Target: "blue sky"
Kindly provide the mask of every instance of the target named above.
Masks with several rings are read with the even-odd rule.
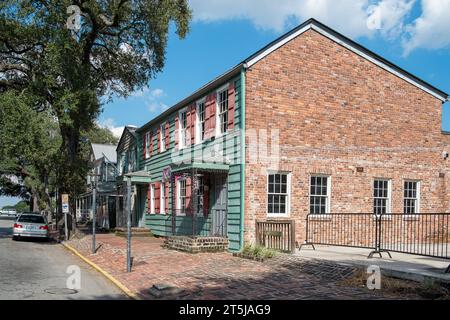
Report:
[[[274,39],[311,17],[315,18],[356,41],[364,46],[440,89],[450,94],[450,0],[259,0],[189,0],[194,13],[190,32],[184,40],[179,40],[172,29],[167,49],[165,69],[149,83],[149,88],[135,93],[127,99],[116,99],[112,102],[103,106],[103,111],[98,120],[101,126],[110,128],[116,135],[120,135],[124,125],[132,125],[141,126],[212,79],[235,65]],[[443,129],[450,130],[450,102],[443,107]],[[0,207],[8,202],[16,203],[16,199],[0,198]]]
[[[104,110],[99,119],[99,123],[120,135],[124,125],[132,125],[141,126],[164,110],[190,94],[207,82],[235,65],[271,41],[312,16],[417,76],[446,92],[450,92],[450,31],[450,18],[450,0],[303,0],[281,0],[277,1],[263,0],[190,0],[194,17],[190,32],[185,40],[179,40],[172,30],[167,50],[165,69],[141,92],[137,92],[127,99],[117,99],[104,106]],[[444,106],[443,129],[450,130],[450,107],[448,103]]]

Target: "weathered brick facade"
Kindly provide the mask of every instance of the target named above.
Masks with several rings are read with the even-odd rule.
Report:
[[[345,48],[339,44],[313,30],[308,30],[263,58],[246,71],[246,117],[247,147],[245,179],[245,242],[254,241],[255,219],[267,219],[267,169],[291,172],[290,211],[289,217],[296,222],[296,240],[301,243],[305,238],[305,222],[309,207],[309,195],[310,175],[314,173],[325,174],[331,177],[330,211],[338,213],[347,212],[373,212],[373,178],[387,178],[392,180],[392,212],[403,212],[403,183],[405,179],[420,180],[420,212],[449,212],[449,159],[443,159],[442,152],[448,149],[449,137],[441,133],[441,116],[442,102],[428,93]],[[261,150],[256,150],[247,135],[253,130],[262,135],[266,129],[269,137],[274,130],[279,130],[279,162],[274,158],[261,156]],[[253,159],[256,151],[260,156],[258,160]]]

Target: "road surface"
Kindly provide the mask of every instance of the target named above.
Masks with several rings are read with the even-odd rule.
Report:
[[[40,299],[45,300],[76,299],[126,299],[126,297],[119,289],[75,255],[68,251],[59,244],[52,242],[32,241],[28,240],[16,241],[11,240],[13,220],[0,217],[0,300],[21,299]],[[75,289],[70,285],[67,289],[67,279],[75,273],[66,273],[69,266],[78,266],[80,271],[81,285],[79,289]]]

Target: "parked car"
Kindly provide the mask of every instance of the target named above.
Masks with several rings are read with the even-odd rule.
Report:
[[[17,215],[17,211],[13,209],[12,210],[8,210],[8,216],[12,217],[16,217]]]
[[[38,213],[21,213],[15,221],[13,227],[13,240],[17,240],[23,237],[27,237],[48,239],[49,235],[49,228],[48,223],[45,217]]]

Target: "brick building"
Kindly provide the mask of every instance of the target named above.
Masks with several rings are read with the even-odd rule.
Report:
[[[164,236],[173,234],[184,226],[200,235],[216,234],[218,218],[222,227],[220,235],[229,237],[230,250],[239,250],[245,242],[255,241],[255,220],[280,219],[295,220],[295,238],[299,243],[305,239],[305,217],[309,212],[321,219],[331,212],[358,213],[403,213],[409,215],[431,212],[449,212],[449,183],[448,156],[450,137],[441,131],[442,104],[449,98],[447,94],[403,70],[312,18],[276,40],[135,131],[139,155],[137,170],[149,173],[149,179],[140,179],[137,192],[138,216],[156,234]]]

